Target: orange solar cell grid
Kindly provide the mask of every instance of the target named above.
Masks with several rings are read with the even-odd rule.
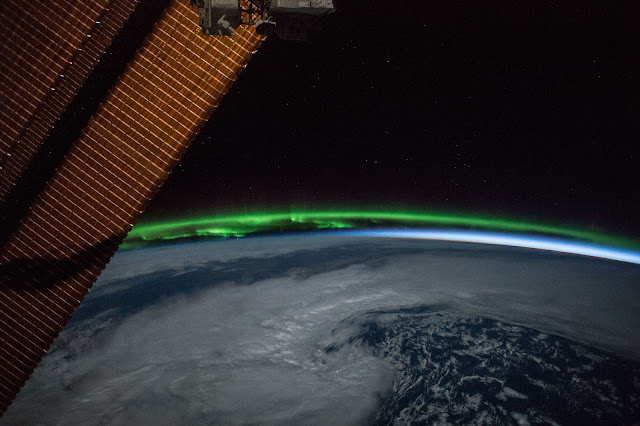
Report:
[[[99,0],[76,2],[55,2],[44,0],[28,1],[8,0],[0,4],[0,24],[4,37],[0,41],[0,163],[0,202],[4,201],[12,187],[99,60],[136,7],[140,0]]]
[[[197,11],[185,0],[173,0],[116,84],[111,90],[40,195],[0,253],[0,267],[6,272],[0,281],[0,412],[6,409],[119,245],[136,219],[182,155],[192,138],[207,119],[262,41],[253,28],[240,28],[234,37],[203,36],[198,25]]]

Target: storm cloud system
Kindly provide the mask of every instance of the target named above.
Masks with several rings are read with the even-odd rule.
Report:
[[[640,395],[640,339],[634,326],[640,322],[640,292],[637,265],[541,251],[458,243],[353,238],[337,235],[266,237],[172,245],[118,253],[3,420],[9,423],[156,423],[160,424],[231,423],[298,424],[302,422],[355,424],[398,421],[519,423],[638,419],[637,399]],[[549,397],[558,402],[554,408],[544,403]]]

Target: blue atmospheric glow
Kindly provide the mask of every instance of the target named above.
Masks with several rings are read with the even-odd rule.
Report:
[[[579,255],[631,263],[640,265],[640,253],[632,251],[589,244],[580,242],[566,241],[544,237],[522,236],[500,233],[448,230],[356,230],[354,231],[346,231],[342,234],[357,236],[414,239],[473,243],[497,245],[543,250],[561,253]]]

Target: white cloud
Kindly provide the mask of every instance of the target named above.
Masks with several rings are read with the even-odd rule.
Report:
[[[493,317],[627,352],[640,359],[640,339],[633,325],[640,323],[640,288],[630,279],[638,270],[563,256],[522,257],[522,251],[509,255],[505,250],[452,252],[450,244],[403,242],[385,242],[383,247],[422,247],[430,249],[415,255],[390,256],[373,266],[365,262],[314,275],[293,268],[288,274],[250,285],[223,285],[166,301],[115,323],[108,314],[63,331],[60,349],[47,356],[3,420],[35,422],[50,418],[53,423],[152,423],[156,424],[233,423],[299,424],[303,423],[366,423],[374,415],[379,396],[391,391],[393,375],[390,367],[356,344],[342,345],[340,350],[327,353],[325,347],[342,344],[358,330],[349,330],[348,319],[366,312],[393,307],[445,304],[464,312]],[[110,281],[164,270],[183,271],[215,261],[271,257],[304,249],[321,249],[344,243],[345,239],[288,237],[208,243],[190,247],[174,246],[120,253],[101,279],[106,290]]]
[[[114,281],[166,270],[182,271],[195,269],[212,262],[227,262],[243,258],[271,258],[303,250],[318,250],[333,246],[337,246],[349,241],[350,237],[335,237],[323,235],[319,235],[312,238],[269,236],[254,238],[230,239],[229,240],[171,244],[143,249],[128,250],[118,251],[100,277],[95,286],[99,287]]]

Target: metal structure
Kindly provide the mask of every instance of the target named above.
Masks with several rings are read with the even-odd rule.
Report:
[[[264,39],[251,25],[237,28],[232,37],[210,37],[201,33],[197,11],[185,0],[169,0],[163,3],[144,0],[31,1],[7,0],[0,5],[0,23],[6,35],[0,41],[0,209],[26,203],[26,207],[14,223],[0,214],[0,403],[0,416],[8,407],[102,271],[139,216],[245,66]],[[165,8],[149,32],[143,34],[141,44],[132,47],[131,60],[116,76],[115,83],[99,95],[102,101],[76,137],[62,133],[52,138],[60,121],[99,62],[113,58],[105,54],[132,16],[146,16],[148,9],[138,11],[144,1],[147,7]],[[34,158],[64,147],[63,155],[46,174],[34,165]],[[39,188],[31,200],[19,189]]]
[[[200,25],[204,34],[211,35],[232,36],[241,25],[253,25],[261,35],[275,35],[283,39],[294,40],[306,40],[309,29],[315,26],[322,17],[333,12],[335,8],[332,0],[251,0],[247,1],[237,0],[191,0],[191,5],[198,5],[199,11]]]

